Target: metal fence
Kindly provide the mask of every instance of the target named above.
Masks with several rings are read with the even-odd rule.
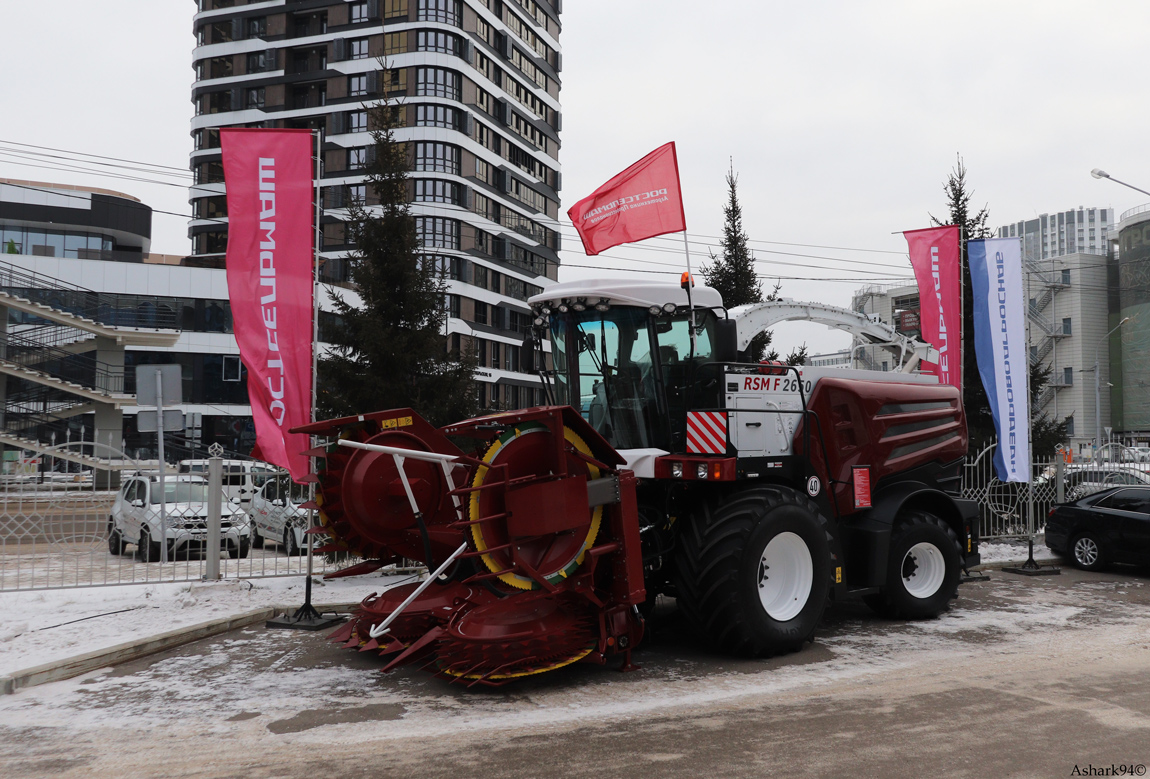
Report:
[[[963,497],[977,501],[980,508],[980,538],[985,539],[1029,538],[1031,532],[1043,533],[1046,516],[1056,503],[1077,499],[1098,491],[1119,485],[1150,485],[1150,462],[1140,461],[1137,451],[1117,445],[1108,446],[1100,455],[1097,462],[1075,458],[1068,459],[1061,453],[1053,457],[1034,459],[1031,484],[1005,483],[997,478],[993,464],[994,444],[979,454],[968,459],[964,466],[962,487]],[[1033,511],[1033,526],[1028,521],[1028,514]]]
[[[270,500],[271,488],[247,499],[222,497],[220,544],[213,550],[208,548],[208,500],[206,475],[177,473],[168,466],[161,500],[156,463],[140,464],[107,447],[84,441],[57,446],[40,464],[27,463],[0,476],[0,591],[202,580],[209,571],[209,556],[217,556],[220,574],[227,579],[305,575],[307,510],[298,510],[299,499],[287,489]],[[342,568],[357,561],[329,558],[317,553],[313,559],[313,570],[317,575]],[[312,536],[316,548],[323,543],[323,536]]]

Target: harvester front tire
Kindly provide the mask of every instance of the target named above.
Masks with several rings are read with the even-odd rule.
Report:
[[[873,609],[884,616],[906,619],[925,619],[938,617],[957,595],[962,563],[960,542],[954,531],[938,517],[922,511],[912,511],[901,518],[892,535],[885,586],[880,593],[868,596],[863,600]]]
[[[790,488],[758,486],[736,491],[701,503],[677,543],[676,582],[682,612],[701,637],[722,651],[745,657],[765,657],[799,650],[811,637],[827,606],[831,587],[832,561],[828,523],[815,504]]]

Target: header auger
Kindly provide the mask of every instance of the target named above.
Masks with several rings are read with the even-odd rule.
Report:
[[[465,685],[495,685],[578,662],[604,663],[619,654],[625,669],[645,630],[641,607],[662,593],[674,598],[694,633],[720,650],[755,657],[794,651],[810,639],[830,600],[857,595],[881,613],[913,619],[937,616],[956,596],[962,568],[977,564],[977,505],[957,497],[968,435],[960,392],[914,370],[920,361],[938,357],[930,348],[856,312],[788,300],[727,311],[714,290],[661,284],[590,281],[555,285],[531,300],[535,327],[523,347],[525,364],[538,370],[553,405],[478,418],[436,429],[409,408],[317,423],[300,429],[329,442],[317,450],[321,531],[333,540],[320,551],[348,550],[366,560],[336,575],[366,573],[406,557],[427,564],[432,577],[370,596],[333,640],[388,657],[387,669],[410,662]],[[862,341],[890,351],[894,372],[749,364],[744,350],[755,333],[781,320],[803,318],[844,329]],[[550,338],[550,364],[544,364],[543,338]]]
[[[312,453],[320,457],[318,503],[323,530],[334,541],[322,551],[348,550],[369,561],[342,573],[364,573],[401,558],[420,560],[433,571],[446,563],[445,571],[400,611],[418,585],[404,585],[365,600],[354,618],[332,638],[360,651],[376,650],[391,659],[386,668],[417,661],[438,675],[473,684],[497,684],[580,661],[601,663],[620,652],[628,666],[630,650],[643,636],[643,622],[635,608],[644,601],[639,534],[635,515],[635,476],[618,468],[622,458],[571,408],[546,407],[476,419],[437,430],[409,408],[317,423],[304,430],[335,442]],[[477,453],[466,455],[449,437],[464,437],[485,443]],[[377,628],[396,614],[384,632]]]

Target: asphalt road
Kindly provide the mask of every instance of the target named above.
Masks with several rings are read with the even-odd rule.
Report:
[[[1150,573],[1133,569],[1097,575],[1068,570],[1060,577],[1024,578],[993,571],[991,582],[964,585],[952,610],[938,620],[907,624],[879,619],[860,605],[838,605],[831,610],[813,645],[788,657],[752,662],[714,656],[697,645],[673,616],[665,619],[653,643],[637,657],[643,670],[625,674],[610,668],[576,666],[495,691],[464,691],[411,669],[381,676],[377,657],[335,648],[315,634],[248,629],[83,678],[36,688],[0,700],[0,766],[5,777],[455,777],[882,776],[1073,776],[1106,766],[1137,768],[1150,760]]]

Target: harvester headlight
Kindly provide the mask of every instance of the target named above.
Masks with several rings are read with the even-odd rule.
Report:
[[[673,478],[683,478],[683,463],[679,462],[673,462],[671,465],[671,474]]]
[[[546,319],[542,316],[539,316],[534,319],[534,327],[542,327],[546,324]]]
[[[566,313],[569,311],[569,307],[565,301],[560,303],[557,307],[558,313]]]
[[[677,307],[675,303],[667,302],[662,307],[662,311],[667,314],[672,314],[675,312]]]
[[[696,473],[696,477],[701,480],[704,480],[708,478],[708,467],[707,463],[703,462],[697,464]]]
[[[598,303],[595,304],[595,310],[599,312],[607,312],[610,307],[608,299],[604,298],[601,298]]]
[[[586,310],[586,300],[581,298],[574,301],[570,304],[571,309],[576,312],[582,312]]]
[[[662,312],[662,308],[656,305],[651,305],[648,311],[654,316],[659,316]]]
[[[545,316],[552,314],[552,303],[549,301],[543,304],[540,309],[540,313]]]

